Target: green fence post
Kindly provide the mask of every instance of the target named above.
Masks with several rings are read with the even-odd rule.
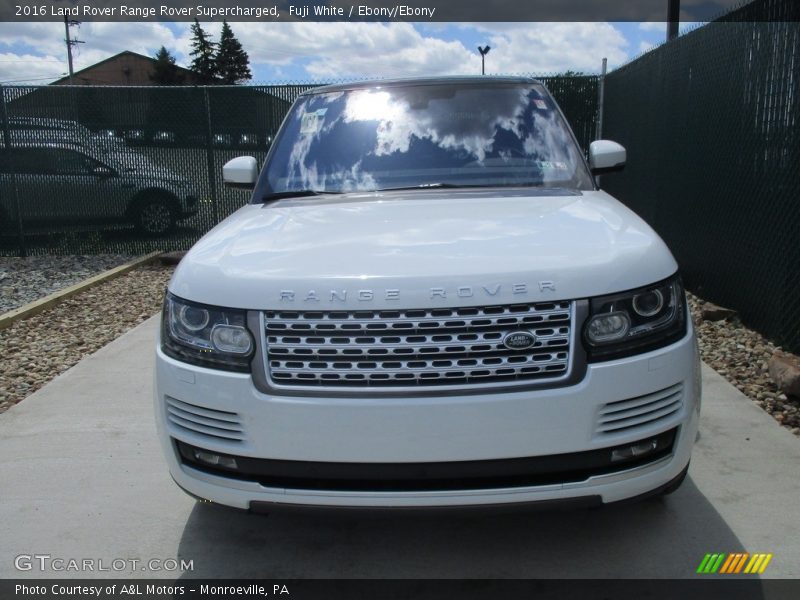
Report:
[[[209,183],[211,189],[212,213],[215,227],[219,222],[218,205],[215,166],[214,162],[213,145],[212,120],[209,91],[208,86],[204,86],[203,90],[204,94],[204,100],[206,111],[206,122],[207,126],[206,137],[206,145],[207,163]]]
[[[19,196],[15,168],[10,159],[11,155],[11,140],[8,114],[6,105],[5,88],[0,84],[0,105],[2,105],[2,114],[4,145],[5,150],[8,154],[9,158],[8,164],[10,169],[11,187],[15,208],[19,253],[22,258],[27,256]]]

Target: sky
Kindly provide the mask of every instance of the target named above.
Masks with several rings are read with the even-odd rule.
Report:
[[[630,23],[337,23],[290,22],[269,23],[234,22],[230,24],[249,55],[254,83],[301,81],[327,81],[352,78],[480,74],[481,62],[476,46],[489,44],[492,48],[486,58],[486,72],[492,74],[531,73],[541,75],[569,70],[587,73],[599,73],[603,56],[608,58],[609,70],[625,63],[664,41],[666,25],[658,22]],[[124,50],[128,50],[151,56],[163,45],[175,56],[179,65],[188,66],[190,59],[190,23],[144,22],[140,23],[86,22],[72,29],[72,36],[85,42],[74,48],[74,67],[76,71]],[[0,84],[45,84],[67,74],[67,65],[63,23],[50,22],[13,23],[0,23]],[[218,39],[221,23],[200,24],[214,39]]]

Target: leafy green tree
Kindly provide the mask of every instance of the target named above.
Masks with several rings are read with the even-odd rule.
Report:
[[[150,80],[157,85],[178,85],[182,83],[184,79],[183,74],[179,72],[175,62],[175,57],[162,45],[155,56],[155,63],[153,72],[150,76]]]
[[[233,33],[227,21],[223,21],[218,50],[215,57],[216,74],[224,84],[234,84],[253,78],[249,67],[249,57],[238,40]]]
[[[217,75],[215,56],[216,45],[202,28],[195,17],[194,23],[191,27],[192,39],[191,43],[192,49],[189,55],[193,57],[190,68],[197,76],[200,82],[208,84],[214,83]]]
[[[578,71],[568,70],[564,72],[556,75],[556,76],[561,77],[582,77],[586,75],[582,71]]]

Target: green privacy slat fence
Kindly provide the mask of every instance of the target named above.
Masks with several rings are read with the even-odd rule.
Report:
[[[677,258],[688,287],[707,299],[737,309],[745,322],[791,350],[800,351],[800,106],[800,29],[797,22],[752,22],[753,17],[787,18],[796,0],[770,0],[752,3],[725,17],[726,22],[714,22],[692,31],[606,76],[603,136],[621,143],[628,149],[628,163],[623,173],[602,177],[602,187],[644,217],[665,240]]]
[[[625,172],[604,177],[601,185],[646,219],[662,235],[676,255],[689,288],[708,299],[739,310],[745,322],[795,352],[800,352],[800,112],[800,35],[796,0],[756,0],[708,25],[681,36],[608,75],[605,87],[604,137],[617,140],[628,148],[628,163]],[[146,188],[154,180],[178,176],[190,180],[197,189],[199,211],[167,237],[144,237],[128,224],[97,224],[88,217],[124,203],[126,190],[101,190],[93,194],[79,188],[41,186],[39,197],[47,200],[39,209],[52,219],[46,227],[23,220],[20,235],[6,177],[0,190],[0,254],[134,253],[188,248],[210,228],[247,201],[247,194],[222,187],[219,177],[223,163],[239,154],[250,154],[262,161],[271,138],[296,95],[320,83],[201,88],[3,87],[2,104],[11,121],[27,118],[75,121],[93,134],[117,133],[147,160],[131,185]],[[540,77],[558,100],[584,149],[595,136],[598,77]],[[85,212],[75,220],[75,205]]]
[[[323,84],[319,82],[276,85],[185,87],[133,87],[51,86],[2,88],[3,104],[0,114],[0,126],[8,116],[11,153],[18,158],[3,160],[0,153],[0,255],[30,254],[121,253],[141,254],[155,250],[187,250],[198,238],[247,201],[247,193],[224,187],[221,182],[221,166],[233,157],[244,154],[253,155],[261,164],[271,141],[293,101],[300,93]],[[136,170],[123,182],[86,177],[83,185],[65,185],[57,176],[43,177],[26,170],[23,146],[38,139],[99,148],[104,153],[127,154],[115,159],[136,162]],[[144,235],[131,226],[136,208],[132,202],[179,179],[191,181],[198,214],[181,221],[173,233],[156,237]],[[597,76],[547,76],[539,78],[550,88],[569,119],[581,144],[586,148],[594,135],[598,97]],[[22,162],[12,182],[9,171],[17,162]],[[14,186],[21,205],[18,220]],[[0,149],[3,145],[3,132],[0,128]]]

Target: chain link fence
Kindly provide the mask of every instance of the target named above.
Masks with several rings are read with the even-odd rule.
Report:
[[[602,178],[602,187],[644,217],[664,239],[677,258],[688,287],[706,299],[738,310],[744,322],[790,350],[800,352],[800,122],[800,26],[788,18],[797,0],[762,0],[748,5],[718,21],[689,32],[606,76],[603,137],[622,143],[629,151],[625,172]]]
[[[322,83],[281,85],[166,87],[47,86],[2,88],[0,147],[0,254],[63,254],[110,253],[142,254],[155,250],[186,250],[204,233],[248,201],[248,193],[222,186],[221,171],[223,164],[237,155],[253,155],[261,164],[277,130],[297,95]],[[597,118],[597,76],[560,77],[548,76],[540,79],[551,87],[585,148],[591,140]]]
[[[712,23],[685,34],[607,75],[605,83],[603,136],[628,147],[628,164],[624,172],[602,178],[602,186],[650,222],[673,250],[689,288],[709,300],[737,309],[745,322],[792,351],[800,351],[800,131],[799,31],[796,0],[756,0]],[[142,88],[58,86],[0,88],[0,255],[114,253],[142,254],[154,250],[188,249],[200,236],[248,200],[247,193],[226,188],[221,183],[221,166],[235,155],[250,154],[261,163],[282,120],[296,96],[320,83],[280,85]],[[591,76],[540,76],[560,104],[584,150],[596,135],[599,78]],[[80,155],[113,156],[116,164],[125,165],[123,178],[107,171],[101,161],[85,161]],[[165,233],[164,201],[185,217]],[[75,152],[49,153],[34,148],[41,140]]]

